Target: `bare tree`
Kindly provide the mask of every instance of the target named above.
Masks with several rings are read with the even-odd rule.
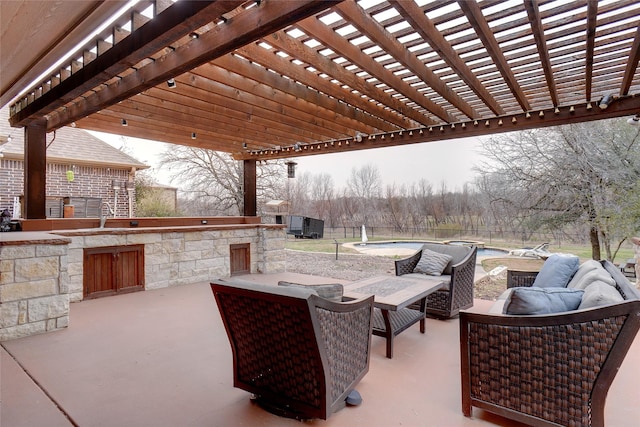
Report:
[[[314,176],[312,182],[312,195],[314,210],[318,218],[324,218],[332,228],[337,222],[337,212],[335,200],[335,192],[333,179],[329,173],[321,173]]]
[[[240,215],[243,211],[244,196],[243,191],[243,162],[234,160],[229,154],[195,147],[175,146],[165,151],[161,157],[160,166],[168,168],[171,173],[171,182],[180,182],[189,198],[200,198],[198,205],[207,207],[208,212],[198,212],[198,214],[221,215]],[[260,207],[277,194],[276,188],[283,180],[286,172],[283,165],[281,161],[273,163],[257,164],[257,194]]]
[[[313,176],[309,171],[296,175],[296,178],[289,178],[284,186],[285,190],[284,194],[281,198],[290,201],[290,212],[296,215],[313,216],[310,210],[310,202],[309,198],[311,193],[311,189]]]
[[[382,202],[382,212],[384,221],[393,227],[397,231],[402,232],[406,230],[409,220],[409,215],[407,191],[406,186],[397,187],[394,183],[386,187],[385,197]]]
[[[376,166],[372,164],[367,164],[359,168],[354,167],[347,182],[347,195],[354,198],[357,203],[357,209],[353,218],[360,224],[366,224],[375,213],[375,206],[380,195],[382,186],[382,182],[380,173]]]
[[[520,219],[527,229],[546,228],[550,230],[558,229],[567,224],[587,223],[593,259],[600,259],[602,243],[609,260],[616,255],[610,250],[613,239],[624,240],[630,231],[624,229],[621,219],[627,217],[639,218],[637,211],[630,210],[629,202],[638,196],[632,192],[634,185],[640,178],[640,132],[620,119],[585,123],[507,134],[487,140],[483,147],[485,154],[493,162],[485,165],[485,178],[491,177],[492,187],[484,190],[492,190],[491,199],[519,210]]]
[[[414,227],[420,230],[426,230],[434,225],[431,221],[434,212],[433,205],[433,189],[431,184],[423,178],[409,187],[409,196],[410,200],[409,208],[411,211],[412,222]]]
[[[380,194],[382,186],[381,176],[377,167],[372,164],[367,164],[359,168],[355,167],[351,170],[351,174],[347,182],[348,194],[354,197],[365,199],[377,198]]]

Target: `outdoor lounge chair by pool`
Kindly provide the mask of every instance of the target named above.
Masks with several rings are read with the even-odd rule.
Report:
[[[511,250],[509,253],[509,255],[525,257],[547,259],[552,253],[548,249],[550,243],[546,242],[536,246],[533,248],[523,248]]]
[[[373,296],[348,302],[337,302],[320,297],[312,290],[296,287],[266,285],[226,279],[210,283],[232,349],[234,386],[254,394],[256,402],[267,410],[281,416],[299,419],[327,418],[333,413],[345,406],[347,398],[369,369],[372,326]]]

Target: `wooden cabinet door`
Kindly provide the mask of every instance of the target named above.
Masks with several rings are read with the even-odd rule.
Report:
[[[127,292],[140,290],[144,290],[144,250],[142,245],[137,245],[134,247],[128,246],[118,248],[116,259],[116,266],[115,270],[116,278],[116,292]]]
[[[83,275],[84,285],[84,298],[93,298],[127,292],[144,290],[144,244],[127,246],[88,248],[84,250],[84,271]]]
[[[111,294],[115,292],[114,281],[113,282],[114,270],[113,253],[100,251],[96,252],[92,249],[85,249],[84,260],[84,296],[92,298]]]
[[[250,274],[250,243],[244,243],[242,244],[230,244],[230,275],[232,276],[242,274]]]

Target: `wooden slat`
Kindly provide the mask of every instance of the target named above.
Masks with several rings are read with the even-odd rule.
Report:
[[[223,0],[212,3],[184,0],[171,6],[171,13],[165,13],[160,15],[143,27],[136,30],[136,36],[126,37],[102,55],[51,91],[46,96],[39,99],[11,118],[12,126],[24,126],[38,114],[47,114],[57,107],[72,101],[77,97],[101,83],[106,75],[116,75],[175,40],[217,18],[223,13],[234,8],[243,2],[243,0]]]
[[[278,58],[270,58],[256,46],[248,45],[236,51],[242,55],[264,65],[276,64],[273,68],[281,72],[288,68],[287,72],[293,79],[301,82],[339,99],[343,99],[350,104],[376,115],[381,118],[404,128],[411,127],[411,124],[433,124],[434,121],[411,109],[395,98],[365,81],[334,62],[290,37],[281,31],[266,39],[267,43],[274,46],[316,69],[321,73],[325,73],[351,89],[340,91],[340,87],[316,75],[312,77],[306,71],[297,69],[289,60],[287,64],[278,64]],[[383,107],[374,105],[365,99],[358,98],[357,93],[363,94],[383,105]],[[385,106],[413,121],[413,123],[399,116],[392,116],[393,112],[383,113]],[[356,95],[350,92],[357,91]]]
[[[98,84],[75,85],[68,98],[58,97],[45,117],[39,109],[32,118],[46,117],[48,131],[75,120],[79,126],[192,146],[215,148],[252,159],[293,155],[285,150],[297,142],[304,143],[303,155],[403,144],[410,140],[390,132],[443,124],[443,131],[431,132],[428,140],[447,139],[452,135],[476,135],[503,131],[515,116],[514,131],[537,122],[541,127],[566,121],[593,120],[594,114],[553,114],[554,106],[579,108],[608,93],[623,95],[640,91],[637,67],[640,56],[640,7],[635,0],[614,0],[606,3],[593,0],[507,2],[502,0],[429,2],[419,7],[413,2],[387,0],[363,9],[367,2],[263,1],[257,5],[247,2],[224,14],[225,24],[215,18],[196,29],[200,38],[194,39],[170,25],[173,37],[129,51],[123,44],[154,24],[160,15],[150,21],[134,12],[133,33],[116,29],[127,24],[131,14],[117,19],[113,26],[84,47],[66,64],[54,76],[31,90],[11,111],[14,119],[41,102],[68,87],[92,65],[122,49],[121,72],[106,68]],[[381,143],[346,144],[356,133],[390,135]],[[493,125],[460,131],[461,123],[471,117],[491,121],[503,119],[503,126]],[[520,114],[528,110],[535,116],[543,108],[547,116],[541,122],[521,121]],[[157,12],[171,14],[175,5],[169,0],[156,2]],[[638,113],[617,107],[607,111],[608,116]],[[170,91],[165,84],[168,77],[175,77],[179,86]],[[115,46],[103,41],[115,30]],[[123,116],[131,123],[126,129],[119,125]],[[366,54],[362,51],[379,46],[383,49]],[[98,57],[89,52],[97,47]]]
[[[444,109],[407,84],[380,64],[363,54],[361,50],[352,44],[340,37],[334,32],[329,30],[314,17],[300,21],[297,25],[304,31],[320,41],[326,46],[338,52],[360,67],[367,70],[370,74],[419,105],[427,110],[434,115],[445,121],[455,121],[455,117],[450,114]],[[428,123],[431,121],[426,118],[421,121],[421,123]]]
[[[180,47],[166,55],[163,61],[157,61],[141,68],[112,85],[92,95],[80,99],[57,116],[57,121],[49,121],[49,131],[98,111],[106,106],[114,104],[171,78],[219,56],[229,53],[236,48],[277,30],[291,19],[302,18],[325,8],[326,4],[317,0],[291,0],[286,2],[267,2],[248,10],[225,24],[216,26],[210,31],[189,43]]]
[[[545,76],[547,84],[547,89],[554,106],[559,106],[559,101],[555,84],[552,67],[550,62],[549,53],[546,42],[545,35],[537,3],[532,0],[525,0],[524,3],[532,28],[532,34],[536,43],[540,60]]]
[[[461,78],[491,110],[498,115],[504,114],[504,110],[496,101],[477,78],[472,71],[460,57],[453,47],[437,29],[435,25],[422,11],[414,2],[390,1],[407,21],[412,24],[413,29],[419,33],[432,47],[439,55]],[[474,118],[478,116],[475,114],[467,117]]]
[[[631,86],[633,78],[634,78],[640,58],[640,26],[638,26],[629,55],[628,54],[628,59],[620,91],[620,95],[627,95]]]
[[[272,61],[269,66],[277,73],[268,71],[263,67],[257,65],[236,55],[226,55],[211,62],[222,69],[230,70],[249,79],[291,95],[356,121],[363,127],[372,127],[380,131],[394,129],[389,122],[398,119],[404,129],[418,125],[377,106],[371,106],[372,103],[366,101],[358,102],[363,98],[330,83],[320,88],[312,89],[304,82],[298,83],[290,78],[285,78],[278,74],[279,67],[273,65],[277,62],[283,65],[283,70],[296,68],[294,64],[281,57],[282,61]],[[314,75],[312,79],[309,75],[309,82],[324,81],[326,79],[319,79]],[[324,89],[337,89],[328,94]],[[371,109],[371,114],[363,113]],[[304,69],[300,71],[312,74]]]
[[[334,8],[363,34],[373,40],[389,54],[406,67],[421,80],[431,87],[451,104],[469,118],[473,118],[477,116],[476,112],[461,98],[444,83],[431,69],[409,52],[405,50],[401,43],[383,27],[374,20],[352,0],[347,0]],[[419,27],[426,22],[410,21],[418,31],[425,33],[425,28]],[[425,37],[426,41],[433,42],[433,38]],[[447,44],[443,37],[439,40]],[[434,33],[438,35],[437,30],[433,27]],[[423,16],[422,12],[418,10],[418,14]],[[491,104],[498,109],[497,105]]]
[[[524,93],[520,87],[515,76],[510,67],[493,33],[476,2],[467,2],[463,0],[459,2],[461,8],[465,13],[476,33],[481,40],[487,51],[509,87],[513,95],[524,111],[529,111],[531,107]]]

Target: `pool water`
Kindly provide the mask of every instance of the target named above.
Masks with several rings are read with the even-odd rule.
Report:
[[[413,242],[370,242],[366,244],[366,246],[384,249],[402,248],[407,249],[419,250],[425,242],[420,242],[417,241]],[[488,256],[492,256],[496,257],[501,256],[508,254],[508,251],[499,249],[489,248],[478,248],[477,256],[487,257]]]

